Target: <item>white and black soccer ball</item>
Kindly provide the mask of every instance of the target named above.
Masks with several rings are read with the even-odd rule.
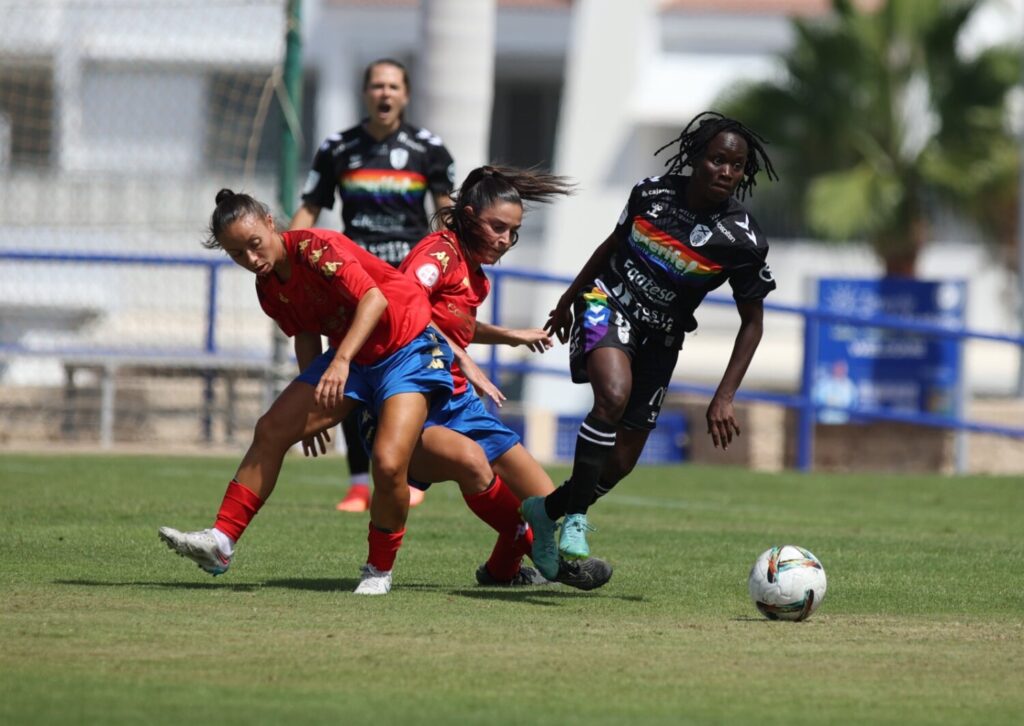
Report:
[[[826,573],[821,563],[809,550],[793,545],[771,547],[758,557],[751,570],[748,580],[749,594],[757,609],[766,617],[772,620],[802,621],[808,618],[820,605],[826,594]]]

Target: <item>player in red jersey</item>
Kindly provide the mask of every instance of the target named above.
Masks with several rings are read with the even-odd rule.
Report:
[[[521,444],[518,436],[485,408],[469,383],[500,406],[504,396],[474,363],[464,349],[471,343],[525,345],[539,353],[552,346],[551,338],[543,329],[509,329],[477,321],[477,311],[491,289],[483,266],[496,264],[516,243],[523,215],[523,202],[546,202],[556,196],[570,193],[571,185],[561,176],[486,165],[470,172],[450,206],[441,208],[435,216],[441,230],[421,240],[399,268],[418,282],[430,296],[434,323],[448,339],[457,358],[452,367],[454,395],[443,407],[432,412],[409,467],[413,484],[450,479],[458,481],[469,508],[494,526],[500,536],[489,560],[476,571],[479,584],[530,584],[537,581],[527,567],[520,568],[522,556],[529,553],[532,537],[516,536],[525,529],[518,513],[519,501],[529,496],[543,496],[555,490],[550,477]],[[541,571],[545,578],[588,590],[603,585],[611,577],[611,569],[604,561],[592,559],[568,563]]]
[[[395,59],[381,58],[367,65],[363,78],[363,101],[367,116],[355,126],[328,136],[317,150],[302,195],[302,203],[290,223],[290,229],[313,228],[322,208],[333,209],[336,195],[340,200],[343,232],[356,243],[397,268],[413,246],[430,230],[425,202],[429,195],[436,210],[448,204],[454,181],[454,161],[437,134],[405,121],[404,112],[410,100],[410,84],[407,69]],[[349,490],[335,508],[344,512],[365,512],[370,504],[369,462],[357,434],[357,411],[342,422],[342,431],[348,446]],[[421,503],[423,494],[413,488],[411,506]]]
[[[421,290],[403,275],[339,233],[323,230],[301,230],[277,233],[267,206],[249,196],[221,189],[211,221],[207,248],[222,247],[236,263],[257,275],[256,287],[263,310],[295,341],[295,353],[302,373],[283,391],[257,423],[252,442],[226,492],[213,528],[194,533],[162,527],[159,534],[169,547],[214,575],[227,571],[237,541],[274,488],[286,451],[300,440],[310,447],[319,433],[336,424],[359,404],[372,411],[380,422],[372,454],[375,484],[370,510],[369,553],[356,594],[385,594],[391,589],[391,571],[404,534],[408,508],[408,462],[431,408],[440,406],[451,396],[450,351],[446,342],[429,326],[431,310]],[[321,351],[321,335],[329,338],[329,350]]]

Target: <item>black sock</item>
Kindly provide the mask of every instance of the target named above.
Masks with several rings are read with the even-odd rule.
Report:
[[[590,504],[594,500],[599,478],[605,464],[612,452],[616,437],[616,425],[602,421],[589,414],[581,425],[577,437],[573,471],[571,476],[566,510],[567,514],[585,514]]]
[[[604,496],[612,490],[617,482],[609,483],[601,479],[600,479],[594,493],[594,497],[591,504],[595,503],[600,498]]]
[[[567,481],[545,498],[545,510],[550,519],[557,520],[566,514],[568,506],[571,482]],[[592,505],[601,497],[605,495],[614,487],[616,483],[608,483],[600,478],[589,505]]]
[[[568,504],[571,481],[566,481],[553,492],[545,497],[544,503],[546,512],[549,518],[554,521],[565,515]]]

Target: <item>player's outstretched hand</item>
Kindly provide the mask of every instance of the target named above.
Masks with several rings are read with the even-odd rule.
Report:
[[[563,344],[567,342],[572,323],[572,309],[571,300],[566,301],[563,297],[552,311],[550,311],[548,320],[544,326],[544,330],[550,334],[556,336]]]
[[[716,395],[712,400],[707,411],[708,432],[711,436],[715,447],[725,450],[735,437],[740,435],[740,430],[735,418],[732,401],[721,398]]]
[[[318,447],[319,449],[319,454],[326,454],[327,450],[326,444],[331,440],[329,432],[326,429],[302,440],[303,455],[307,457],[311,456],[315,458],[318,456]]]
[[[516,340],[512,346],[525,345],[533,352],[542,353],[553,347],[553,342],[548,332],[543,329],[536,328],[532,329],[521,329],[512,331],[513,336]]]
[[[485,396],[489,398],[500,408],[506,397],[476,364],[468,355],[463,359],[459,359],[459,365],[464,375],[480,396]]]

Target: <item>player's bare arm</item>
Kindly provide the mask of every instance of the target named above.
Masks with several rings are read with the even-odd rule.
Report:
[[[735,395],[755,354],[763,333],[763,300],[752,302],[737,301],[737,309],[740,315],[741,322],[730,359],[719,385],[707,411],[708,432],[711,436],[715,447],[727,448],[734,435],[740,435],[740,430],[736,421],[733,403]]]
[[[567,341],[572,322],[572,306],[575,299],[584,286],[592,282],[613,254],[617,242],[614,231],[594,252],[569,287],[560,298],[556,306],[549,314],[549,318],[543,328],[551,334],[556,335],[563,344]]]
[[[378,323],[389,303],[379,288],[373,288],[365,293],[357,305],[351,325],[338,347],[335,355],[316,388],[314,401],[326,411],[335,408],[342,400],[347,379],[350,362],[362,347]]]

